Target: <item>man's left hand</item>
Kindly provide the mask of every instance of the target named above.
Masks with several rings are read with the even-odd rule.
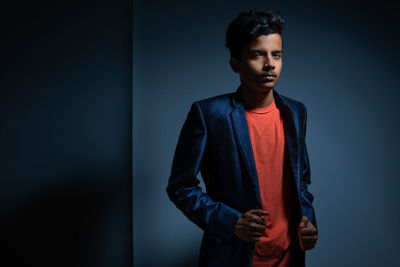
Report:
[[[308,250],[313,249],[317,241],[318,235],[316,227],[309,221],[308,217],[304,216],[303,216],[300,222],[298,233],[299,237],[300,245],[303,250]]]

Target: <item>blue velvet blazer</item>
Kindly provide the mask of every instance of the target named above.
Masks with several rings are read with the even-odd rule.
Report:
[[[234,234],[234,228],[241,215],[248,210],[262,207],[255,163],[242,100],[238,89],[236,92],[210,98],[193,103],[181,131],[175,153],[167,188],[168,195],[172,202],[193,222],[204,230],[199,257],[199,266],[214,266],[218,267],[251,266],[254,244],[240,240]],[[294,258],[293,266],[305,266],[305,253],[300,249],[297,237],[297,229],[302,215],[307,216],[312,223],[316,226],[314,211],[312,204],[313,200],[312,194],[308,192],[307,187],[310,183],[310,169],[305,141],[306,127],[306,108],[302,103],[280,95],[274,90],[275,104],[280,111],[283,121],[285,136],[285,164],[289,164],[290,175],[288,175],[293,187],[292,229]],[[206,187],[206,193],[199,186],[199,181],[197,176],[200,171]]]

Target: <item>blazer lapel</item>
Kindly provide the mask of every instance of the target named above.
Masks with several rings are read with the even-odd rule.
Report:
[[[253,152],[244,109],[242,101],[238,90],[237,90],[232,100],[234,108],[231,114],[231,118],[233,126],[236,141],[238,145],[248,174],[251,180],[260,208],[262,205],[257,174]],[[280,110],[283,121],[283,125],[285,134],[285,141],[290,163],[290,166],[294,181],[296,185],[298,195],[300,191],[299,160],[299,152],[297,140],[298,138],[295,125],[294,124],[293,117],[289,108],[284,102],[276,91],[274,89],[274,97],[277,108]]]
[[[235,94],[236,99],[233,99],[233,103],[235,107],[231,113],[231,118],[233,126],[234,131],[234,135],[237,143],[247,171],[253,185],[254,191],[257,197],[258,203],[258,207],[255,208],[261,208],[262,205],[258,181],[258,179],[252,147],[246,119],[243,105],[238,99],[238,93]]]
[[[298,138],[296,128],[294,124],[293,117],[288,107],[280,97],[279,94],[274,91],[274,97],[277,108],[279,109],[282,117],[284,130],[285,134],[285,141],[287,150],[289,155],[290,165],[294,181],[296,185],[297,189],[297,193],[299,194],[300,190],[299,162],[299,150],[297,140]]]

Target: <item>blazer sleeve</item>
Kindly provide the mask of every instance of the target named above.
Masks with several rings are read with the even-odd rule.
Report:
[[[234,229],[237,222],[242,214],[234,209],[219,201],[215,201],[198,186],[200,182],[197,178],[205,151],[207,142],[207,130],[203,115],[199,104],[195,102],[192,106],[181,131],[175,153],[168,183],[166,190],[170,199],[184,214],[188,218],[203,230],[214,235],[222,241],[230,242],[234,236]]]
[[[312,203],[314,198],[312,194],[308,191],[308,187],[311,183],[309,158],[305,141],[304,141],[304,147],[302,157],[302,161],[303,167],[301,183],[301,200],[302,214],[308,217],[312,224],[317,228],[317,224],[316,220],[315,213]],[[305,140],[306,133],[307,115],[307,111],[305,106],[303,105],[304,112],[303,129],[303,136]]]

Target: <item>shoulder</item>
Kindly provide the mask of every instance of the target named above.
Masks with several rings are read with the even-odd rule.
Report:
[[[224,94],[203,99],[194,102],[193,105],[200,109],[202,113],[215,115],[219,113],[226,113],[231,111],[232,109],[232,99],[234,95],[234,93],[226,93],[228,94]]]
[[[215,96],[208,98],[203,99],[193,102],[196,103],[203,107],[217,105],[230,104],[231,102],[232,96],[233,98],[234,93],[225,93],[227,94],[223,94]]]

